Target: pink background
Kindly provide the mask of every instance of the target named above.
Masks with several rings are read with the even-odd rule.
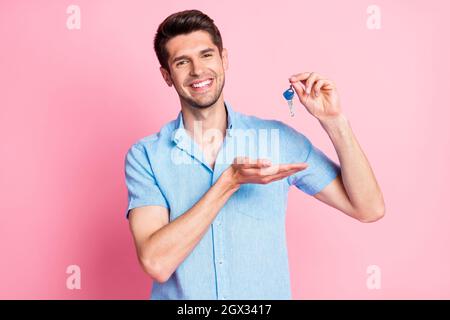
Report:
[[[0,298],[111,299],[147,299],[150,294],[151,281],[139,267],[124,211],[127,200],[123,169],[125,153],[134,141],[155,132],[178,114],[179,104],[176,92],[162,81],[152,43],[157,26],[167,15],[180,10],[197,8],[211,16],[220,28],[230,59],[224,98],[238,111],[284,121],[305,134],[332,158],[337,159],[331,143],[320,125],[303,109],[291,120],[281,95],[291,74],[306,71],[317,71],[334,80],[339,90],[344,111],[372,165],[384,192],[387,209],[386,218],[374,224],[362,224],[294,189],[290,191],[287,226],[293,299],[327,298],[338,299],[450,298],[450,219],[448,202],[450,114],[447,96],[450,92],[448,31],[450,6],[447,1],[277,1],[270,3],[259,1],[79,1],[0,1],[0,196]],[[81,266],[81,290],[66,289],[66,267],[73,264]],[[68,30],[66,9],[71,3],[81,7],[81,30]],[[372,4],[381,7],[381,30],[368,30],[366,8]],[[381,290],[369,290],[366,285],[368,265],[378,265],[381,270]]]

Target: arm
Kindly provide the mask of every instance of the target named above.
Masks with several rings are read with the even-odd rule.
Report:
[[[275,172],[271,170],[272,166],[267,161],[258,161],[254,163],[248,163],[248,159],[242,162],[237,161],[226,170],[215,183],[194,206],[169,224],[168,212],[166,208],[158,206],[148,206],[132,209],[130,213],[130,228],[134,238],[139,260],[144,270],[154,279],[159,282],[165,282],[195,247],[202,238],[218,213],[232,194],[238,190],[240,185],[244,183],[267,183],[284,178],[306,168],[306,164],[278,165]]]
[[[219,211],[229,198],[238,189],[225,179],[219,179],[211,188],[193,207],[176,219],[169,223],[168,212],[167,208],[155,206],[147,206],[133,209],[130,214],[130,227],[134,238],[138,256],[142,267],[152,278],[159,282],[165,282],[201,239]]]
[[[341,167],[341,175],[322,191],[315,195],[316,198],[334,207],[363,222],[372,222],[376,221],[384,216],[384,202],[382,194],[370,165],[355,137],[347,120],[342,116],[332,121],[321,123],[331,140],[336,150]]]
[[[383,196],[370,165],[355,136],[346,117],[342,114],[336,89],[333,82],[324,78],[316,73],[303,73],[291,78],[292,82],[301,102],[312,115],[316,117],[332,141],[338,156],[341,168],[341,175],[321,191],[313,196],[317,199],[337,209],[362,222],[371,222],[376,221],[384,216],[385,209]],[[300,86],[302,82],[305,87]]]

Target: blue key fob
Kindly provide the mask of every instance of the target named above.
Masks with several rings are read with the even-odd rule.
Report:
[[[295,94],[295,93],[291,86],[290,88],[286,90],[283,94],[284,98],[289,101],[290,100],[292,100]]]
[[[284,92],[283,93],[284,98],[287,100],[290,112],[291,117],[293,117],[295,114],[294,109],[293,100],[295,93],[295,92],[292,87],[292,84],[289,89],[288,89]]]

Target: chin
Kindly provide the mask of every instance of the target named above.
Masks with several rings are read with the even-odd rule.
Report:
[[[206,109],[214,105],[218,100],[220,96],[216,97],[218,98],[211,99],[205,102],[198,102],[192,99],[184,99],[188,104],[194,108],[201,109]]]

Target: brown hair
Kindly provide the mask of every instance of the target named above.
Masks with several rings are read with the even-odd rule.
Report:
[[[159,26],[154,39],[154,49],[160,64],[163,68],[170,72],[168,65],[168,53],[166,47],[167,42],[172,38],[176,36],[202,30],[209,33],[212,41],[219,50],[219,53],[222,54],[223,45],[220,32],[212,19],[201,11],[197,10],[187,10],[175,13],[167,17]]]

